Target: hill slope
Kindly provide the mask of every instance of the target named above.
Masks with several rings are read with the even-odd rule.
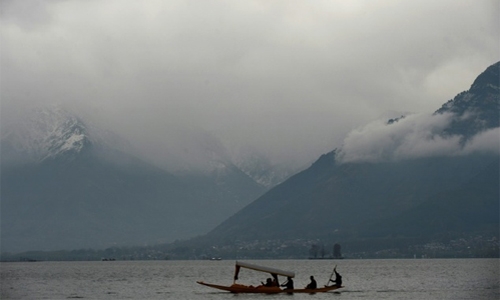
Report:
[[[227,220],[207,235],[206,239],[213,243],[230,244],[236,241],[299,239],[321,239],[333,241],[358,241],[362,239],[383,238],[396,236],[429,239],[447,233],[481,232],[498,236],[499,188],[499,132],[500,82],[498,73],[500,62],[490,67],[475,80],[470,90],[459,94],[426,119],[438,118],[439,124],[419,136],[421,141],[410,140],[407,135],[397,136],[399,127],[408,126],[416,119],[404,118],[387,123],[383,127],[391,136],[387,137],[388,144],[396,139],[398,148],[385,151],[389,146],[383,145],[376,149],[384,150],[369,156],[352,156],[360,159],[345,160],[347,149],[336,150],[322,156],[308,169],[294,176],[271,190]]]
[[[164,170],[148,164],[138,158],[119,150],[123,144],[111,134],[92,127],[71,113],[60,108],[36,109],[32,114],[12,126],[2,140],[1,213],[1,251],[54,250],[61,249],[102,248],[118,245],[135,245],[152,244],[191,237],[205,232],[261,194],[266,189],[229,162],[221,162],[208,174],[194,174],[174,175]]]

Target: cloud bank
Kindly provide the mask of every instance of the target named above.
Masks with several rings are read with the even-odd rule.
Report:
[[[59,102],[76,108],[104,121],[110,129],[124,135],[149,156],[161,161],[171,147],[183,149],[189,146],[187,135],[195,136],[202,130],[220,139],[224,145],[248,145],[278,162],[283,161],[305,163],[340,145],[347,133],[389,111],[431,112],[469,86],[477,75],[493,62],[500,60],[498,16],[500,12],[497,1],[314,1],[209,1],[55,0],[51,1],[29,0],[21,1],[5,0],[0,2],[0,34],[2,49],[0,53],[2,118],[19,105]]]
[[[463,135],[442,135],[443,130],[448,127],[455,116],[449,112],[444,114],[416,114],[405,117],[391,124],[381,120],[376,121],[349,133],[345,139],[338,156],[338,161],[342,163],[353,162],[385,162],[436,156],[455,156],[476,153],[490,153],[500,155],[500,128],[490,129],[477,134],[463,144]]]

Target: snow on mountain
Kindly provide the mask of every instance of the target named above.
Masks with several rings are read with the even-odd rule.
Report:
[[[5,125],[2,138],[2,145],[9,148],[11,153],[24,160],[39,162],[51,158],[72,153],[76,154],[81,152],[90,142],[87,128],[83,122],[77,117],[59,106],[53,106],[49,107],[37,107],[31,109],[11,123]]]
[[[104,150],[115,149],[134,155],[152,164],[179,175],[194,174],[202,174],[223,180],[225,176],[237,169],[260,185],[268,188],[280,183],[299,170],[289,166],[272,164],[269,159],[257,151],[249,148],[240,147],[228,149],[221,140],[211,133],[202,130],[183,134],[177,143],[173,144],[166,142],[155,147],[148,145],[132,145],[121,137],[93,122],[91,117],[75,113],[59,105],[51,105],[42,107],[35,107],[23,112],[6,124],[2,124],[2,163],[21,162],[41,162],[47,159],[62,157],[69,159],[89,148]],[[163,153],[163,157],[159,158],[147,152],[141,151],[141,147],[151,149]],[[108,155],[109,159],[115,159],[114,155]]]
[[[198,168],[180,176],[148,161],[147,155],[136,156],[118,136],[102,128],[103,121],[91,116],[76,114],[57,106],[49,106],[30,110],[11,117],[3,111],[3,115],[14,121],[8,122],[2,117],[1,163],[2,169],[2,225],[2,250],[15,251],[41,249],[72,249],[78,247],[109,247],[111,243],[137,244],[186,238],[205,232],[261,195],[266,190],[233,165],[228,156],[224,156],[224,148],[214,136],[193,136],[190,143],[171,145],[184,149],[185,161],[206,166],[205,173]],[[164,154],[164,160],[177,159]],[[157,145],[133,145],[153,148]]]
[[[20,162],[24,163],[29,162],[39,163],[48,159],[62,158],[70,159],[90,148],[103,150],[118,149],[122,152],[129,153],[134,153],[134,149],[127,140],[112,132],[104,129],[85,115],[81,115],[56,104],[51,105],[32,107],[16,113],[14,117],[9,117],[10,121],[3,121],[1,138],[2,152],[2,163],[6,164]]]
[[[268,158],[256,151],[239,149],[237,153],[233,154],[233,158],[234,164],[246,174],[258,183],[268,188],[272,187],[286,180],[290,176],[299,171],[299,169],[289,166],[273,164]]]

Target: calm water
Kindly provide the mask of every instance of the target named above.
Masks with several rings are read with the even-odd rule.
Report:
[[[40,262],[0,263],[1,284],[0,299],[199,299],[313,299],[488,299],[500,299],[500,281],[499,277],[500,259],[417,259],[415,260],[284,260],[248,261],[254,263],[296,272],[295,287],[304,287],[308,282],[308,276],[314,275],[320,286],[325,285],[335,263],[343,277],[345,287],[339,293],[301,294],[290,295],[232,294],[216,290],[196,284],[196,280],[226,285],[231,285],[234,271],[234,261],[120,261],[98,262]],[[240,273],[240,283],[257,285],[266,278],[268,274],[242,269]]]

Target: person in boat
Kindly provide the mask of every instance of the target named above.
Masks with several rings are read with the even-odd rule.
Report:
[[[271,278],[267,278],[266,281],[266,283],[261,282],[262,286],[269,287],[275,286],[275,282],[274,284],[273,281]]]
[[[315,277],[311,275],[310,278],[311,281],[310,282],[306,287],[306,289],[316,289],[317,287],[317,283],[314,278]]]
[[[292,290],[294,289],[294,285],[293,281],[291,277],[287,277],[287,281],[280,286],[285,287],[284,290]]]
[[[262,286],[269,287],[278,287],[280,286],[278,280],[278,275],[276,274],[271,273],[272,279],[271,278],[267,278],[266,281],[266,283],[261,282]]]
[[[272,286],[278,287],[280,286],[278,280],[278,275],[276,274],[271,273],[272,278],[273,276],[272,284],[273,284]]]
[[[342,277],[336,270],[336,266],[334,269],[335,276],[335,280],[330,279],[330,281],[334,283],[337,287],[341,287],[342,283]]]

